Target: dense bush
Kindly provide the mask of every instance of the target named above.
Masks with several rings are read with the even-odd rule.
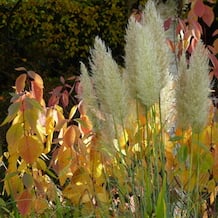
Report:
[[[42,0],[19,0],[17,1],[1,1],[0,6],[0,73],[0,80],[13,81],[17,75],[13,68],[17,66],[23,66],[34,69],[43,73],[43,76],[59,76],[65,74],[76,74],[78,70],[79,60],[87,60],[87,55],[90,47],[93,43],[94,36],[99,35],[111,47],[115,54],[115,58],[121,61],[123,56],[124,32],[132,1],[121,1],[115,0],[95,1],[59,0],[55,1],[51,0],[46,1]]]

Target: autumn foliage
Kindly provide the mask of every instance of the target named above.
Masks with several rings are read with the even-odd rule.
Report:
[[[158,218],[169,216],[169,204],[173,205],[174,215],[183,213],[198,214],[206,218],[217,214],[215,205],[217,196],[218,168],[218,115],[217,108],[211,104],[209,117],[205,128],[197,135],[191,128],[183,129],[177,128],[173,134],[164,130],[161,118],[160,107],[156,103],[145,112],[142,105],[137,104],[138,118],[127,128],[120,130],[110,147],[104,139],[108,132],[96,131],[82,101],[69,108],[70,97],[75,93],[79,95],[82,90],[79,84],[80,77],[61,78],[61,85],[54,88],[51,92],[50,98],[47,103],[44,98],[44,87],[43,80],[38,73],[20,67],[15,70],[23,72],[16,79],[7,116],[0,126],[10,123],[6,136],[7,144],[7,150],[1,158],[2,162],[7,162],[4,181],[4,193],[11,198],[22,216],[39,216],[46,213],[50,213],[59,207],[68,208],[72,217],[90,216],[95,217],[127,217],[141,215],[148,217],[154,216]],[[199,21],[199,17],[209,27],[215,19],[212,8],[201,0],[193,0],[189,2],[191,7],[186,19],[177,19],[176,34],[180,37],[176,43],[168,38],[168,46],[179,59],[185,51],[188,61],[204,33]],[[211,63],[210,78],[218,77],[218,62],[216,56],[218,52],[217,38],[212,45],[208,46]],[[169,18],[165,23],[165,30],[169,29],[174,21]],[[100,120],[104,120],[100,113],[96,115]],[[192,206],[199,201],[198,207]],[[218,35],[217,29],[212,35]]]

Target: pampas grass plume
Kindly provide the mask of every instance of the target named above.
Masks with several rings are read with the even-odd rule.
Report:
[[[184,54],[180,61],[179,68],[178,85],[176,89],[176,97],[177,101],[176,105],[177,111],[177,116],[178,126],[181,128],[186,129],[191,126],[193,130],[195,132],[200,132],[206,123],[208,117],[209,109],[209,88],[210,84],[209,73],[209,66],[208,53],[201,41],[199,41],[196,47],[191,56],[188,69],[187,64]]]

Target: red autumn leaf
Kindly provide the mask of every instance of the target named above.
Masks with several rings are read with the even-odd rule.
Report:
[[[218,60],[215,55],[211,54],[209,54],[209,57],[212,63],[213,67],[211,74],[217,77],[218,79]]]
[[[17,203],[17,206],[19,211],[21,215],[25,216],[29,214],[31,210],[32,199],[32,195],[31,194],[28,190],[24,190],[22,194],[16,199]]]
[[[179,18],[179,22],[176,28],[176,33],[177,35],[180,34],[181,30],[184,31],[185,31],[186,27],[186,25],[184,21],[180,19]]]
[[[188,16],[187,16],[189,23],[192,23],[193,21],[196,22],[198,21],[198,16],[193,12],[195,11],[191,10],[188,12]]]
[[[49,98],[48,105],[50,107],[56,105],[59,103],[59,97],[55,96],[57,95],[53,95]]]
[[[172,22],[172,18],[167,18],[169,19],[165,20],[164,25],[164,29],[165,31],[169,29]]]
[[[64,90],[64,91],[61,96],[61,101],[63,105],[63,107],[64,107],[68,106],[69,102],[69,94],[67,90]]]
[[[202,17],[205,12],[205,5],[204,5],[202,0],[199,0],[195,1],[195,2],[192,9],[195,14],[199,17]]]
[[[172,52],[175,52],[175,44],[171,41],[173,40],[167,39],[167,43]]]
[[[214,36],[218,35],[218,29],[217,29],[213,32],[212,36]]]
[[[212,24],[214,20],[214,13],[212,8],[208,6],[204,6],[205,8],[204,13],[202,17],[203,20],[207,25],[208,26],[210,27]]]
[[[20,74],[22,75],[18,76],[17,80],[16,78],[15,86],[17,93],[19,93],[23,91],[25,87],[26,78],[26,74]]]
[[[195,39],[200,40],[201,36],[201,35],[203,32],[201,25],[197,22],[195,21],[193,21],[192,24],[191,23],[193,30],[192,28],[192,33],[195,38]]]
[[[40,141],[40,140],[33,136],[24,136],[18,143],[18,148],[20,156],[25,160],[25,162],[30,164],[34,163],[41,154],[42,154],[43,150],[43,145]]]

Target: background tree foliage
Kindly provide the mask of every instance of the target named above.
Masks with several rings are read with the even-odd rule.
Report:
[[[12,85],[17,74],[14,70],[15,67],[22,66],[37,70],[43,77],[58,77],[64,74],[77,74],[80,59],[86,61],[89,50],[89,46],[93,44],[93,38],[97,35],[104,39],[113,51],[117,60],[121,60],[123,53],[123,46],[124,42],[123,38],[127,19],[129,14],[132,1],[107,0],[103,1],[98,0],[93,1],[81,0],[59,0],[55,1],[51,0],[46,1],[42,0],[24,0],[14,1],[1,1],[0,6],[0,81],[6,81],[3,86]]]

